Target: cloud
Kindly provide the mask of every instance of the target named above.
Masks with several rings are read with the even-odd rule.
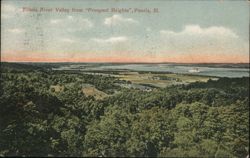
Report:
[[[198,25],[187,25],[181,32],[177,32],[166,30],[162,30],[159,32],[163,35],[176,36],[192,36],[209,37],[215,37],[213,36],[219,37],[223,37],[238,38],[238,35],[233,32],[233,31],[228,28],[227,28],[220,26],[214,26],[206,28],[202,28]]]
[[[131,18],[126,18],[120,15],[115,14],[115,15],[112,16],[104,19],[104,25],[109,26],[114,26],[122,24],[138,24],[139,22]]]
[[[146,30],[147,32],[151,32],[152,31],[150,27],[147,27]]]
[[[75,40],[68,38],[62,38],[61,40],[62,42],[71,44],[77,42]]]
[[[52,24],[58,24],[62,22],[64,20],[58,19],[51,19],[50,22]]]
[[[2,3],[1,8],[1,18],[8,19],[14,17],[14,13],[18,11],[16,7],[12,5],[4,3]]]
[[[11,33],[18,34],[22,33],[23,31],[24,33],[24,29],[16,28],[12,28],[14,29],[8,29],[7,31]]]
[[[170,30],[162,30],[158,32],[161,34],[160,39],[162,47],[162,50],[174,53],[181,53],[212,54],[235,54],[236,52],[239,54],[246,53],[248,50],[247,44],[232,30],[228,28],[220,26],[213,26],[204,28],[197,25],[187,25],[181,31],[177,32]]]
[[[61,28],[66,28],[63,30],[66,30],[70,32],[80,31],[94,27],[94,26],[93,22],[86,18],[82,18],[70,16],[65,17],[67,18],[59,19],[50,19],[50,24],[53,25],[57,26]]]
[[[116,37],[111,37],[106,39],[96,38],[90,39],[93,41],[100,44],[113,44],[122,43],[128,41],[128,38],[124,36],[120,36]]]
[[[1,7],[2,12],[12,12],[16,11],[16,7],[12,5],[8,4],[2,4]]]

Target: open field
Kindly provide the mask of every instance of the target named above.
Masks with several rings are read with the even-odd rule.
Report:
[[[194,82],[198,81],[203,82],[205,82],[210,79],[217,79],[215,78],[200,76],[176,74],[155,74],[147,73],[143,74],[135,73],[123,73],[117,76],[118,77],[122,80],[125,80],[133,82],[131,83],[144,84],[149,84],[154,86],[163,88],[170,85],[177,84],[185,84]]]
[[[64,86],[56,85],[51,85],[50,88],[51,91],[54,92],[52,91],[57,92],[62,92],[64,90]]]
[[[141,73],[139,72],[132,72],[128,71],[126,72],[119,72],[116,74],[111,74],[109,75],[119,79],[122,80],[130,81],[131,83],[140,84],[145,84],[150,85],[161,88],[164,88],[171,85],[184,84],[192,83],[195,82],[199,81],[200,82],[206,82],[210,79],[212,80],[216,80],[219,78],[206,76],[192,75],[183,74],[165,73],[160,73],[154,72],[156,73],[146,72]],[[106,75],[108,74],[102,73],[97,73],[99,75]],[[91,73],[91,74],[95,74],[96,73]]]
[[[88,97],[89,96],[93,96],[96,100],[100,100],[105,98],[108,97],[108,94],[105,93],[95,88],[95,87],[90,86],[88,87],[82,88],[82,93],[83,91],[84,95]]]

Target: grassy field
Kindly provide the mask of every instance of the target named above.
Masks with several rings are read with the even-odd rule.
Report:
[[[58,92],[62,92],[64,90],[64,86],[56,85],[51,85],[50,88],[51,91]]]
[[[186,84],[198,81],[203,82],[205,82],[210,79],[218,79],[214,77],[201,76],[195,75],[176,74],[171,74],[165,73],[167,74],[159,73],[160,74],[154,73],[147,73],[129,72],[121,72],[118,74],[113,76],[117,77],[122,80],[131,81],[132,83],[141,84],[149,84],[154,86],[163,88],[174,84]]]
[[[106,98],[104,97],[108,97],[108,94],[105,93],[99,90],[94,87],[84,87],[86,88],[82,88],[82,92],[87,96],[93,96],[96,100],[100,100]]]

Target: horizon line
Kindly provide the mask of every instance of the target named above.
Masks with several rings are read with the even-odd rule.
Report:
[[[125,62],[120,61],[116,62],[94,61],[89,62],[83,61],[1,61],[0,59],[0,63],[103,63],[103,64],[107,63],[107,64],[111,63],[112,65],[112,63],[117,64],[250,64],[250,62],[129,62],[123,61]]]

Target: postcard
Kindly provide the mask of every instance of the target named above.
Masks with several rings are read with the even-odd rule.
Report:
[[[52,156],[75,157],[248,157],[249,153],[249,1],[243,0],[234,1],[226,0],[205,1],[201,0],[83,0],[40,0],[36,1],[28,0],[2,0],[1,5],[1,41],[0,132],[0,156],[36,156],[47,157]]]

